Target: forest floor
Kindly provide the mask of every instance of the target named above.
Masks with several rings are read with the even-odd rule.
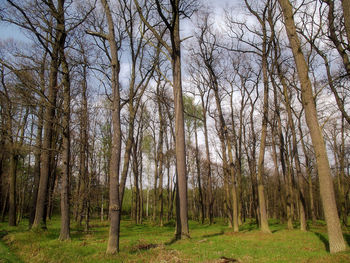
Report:
[[[255,224],[246,223],[241,226],[239,233],[235,233],[219,220],[213,225],[206,224],[202,225],[196,222],[190,221],[190,239],[173,242],[174,225],[170,224],[160,227],[147,223],[140,225],[135,225],[131,220],[122,220],[120,254],[112,256],[105,254],[108,237],[108,222],[92,221],[90,231],[86,233],[72,222],[71,240],[63,242],[58,240],[60,223],[57,217],[48,222],[48,231],[28,231],[28,223],[23,221],[16,227],[8,227],[6,223],[0,223],[0,262],[46,262],[130,262],[212,262],[339,262],[350,262],[350,250],[333,255],[328,252],[328,239],[324,223],[320,221],[317,225],[310,226],[309,231],[305,232],[298,230],[286,230],[286,226],[275,221],[270,221],[271,234],[264,234],[259,231]],[[344,235],[349,246],[350,244],[350,229],[344,230]]]

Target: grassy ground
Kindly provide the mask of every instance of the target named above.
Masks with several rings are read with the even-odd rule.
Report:
[[[92,228],[89,233],[85,233],[73,225],[71,233],[72,238],[70,241],[62,242],[58,240],[59,230],[59,219],[54,219],[48,223],[48,231],[37,232],[27,231],[27,222],[23,221],[18,227],[8,227],[6,223],[0,223],[0,262],[65,262],[170,262],[224,262],[223,257],[238,260],[235,262],[350,262],[350,251],[333,255],[327,252],[328,244],[325,226],[321,223],[316,226],[312,226],[308,232],[296,230],[289,231],[285,230],[285,226],[271,221],[270,226],[273,234],[261,234],[255,225],[247,223],[242,226],[239,233],[235,233],[220,221],[213,225],[201,225],[195,222],[190,222],[191,239],[172,242],[174,234],[174,226],[170,224],[163,227],[158,227],[148,223],[141,225],[135,225],[130,221],[126,220],[122,221],[121,234],[121,251],[119,255],[111,256],[105,254],[108,236],[108,223],[96,221],[91,222]],[[350,244],[350,231],[344,231],[345,237]]]

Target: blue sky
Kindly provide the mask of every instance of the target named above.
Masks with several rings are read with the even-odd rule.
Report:
[[[16,26],[8,24],[9,23],[0,22],[0,40],[5,40],[11,38],[25,41],[27,39],[26,38],[22,32]],[[210,6],[218,7],[217,11],[218,10],[226,7],[232,5],[242,4],[244,0],[202,0],[203,4],[207,4]],[[0,1],[0,5],[2,5],[1,2],[5,1],[1,0]]]
[[[11,38],[15,39],[24,40],[25,40],[25,36],[24,35],[16,26],[8,24],[8,23],[1,22],[0,25],[0,39],[3,40]]]

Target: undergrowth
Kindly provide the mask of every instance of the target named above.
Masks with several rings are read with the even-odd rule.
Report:
[[[47,223],[48,231],[34,231],[28,230],[28,222],[22,221],[18,227],[8,227],[6,223],[0,223],[0,262],[65,262],[189,262],[350,262],[350,251],[331,255],[328,251],[328,239],[325,225],[321,222],[315,225],[309,224],[309,231],[305,232],[297,230],[297,224],[295,230],[286,230],[286,226],[274,220],[269,221],[272,234],[262,234],[253,222],[247,222],[240,227],[240,232],[236,233],[220,220],[211,225],[207,224],[202,225],[190,220],[190,239],[174,241],[174,224],[170,223],[162,227],[147,222],[141,225],[135,225],[131,220],[123,220],[121,226],[120,251],[118,255],[105,255],[108,238],[108,222],[92,221],[90,231],[85,232],[79,227],[72,224],[71,235],[71,240],[62,242],[58,240],[60,223],[57,217]],[[350,234],[348,230],[344,230],[344,235],[349,245],[350,241]]]

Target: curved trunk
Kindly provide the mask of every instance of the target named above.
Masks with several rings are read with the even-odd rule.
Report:
[[[280,5],[281,5],[287,33],[293,53],[301,86],[302,97],[302,101],[305,111],[306,121],[309,128],[313,146],[315,151],[317,165],[317,169],[319,174],[320,192],[327,226],[330,248],[330,252],[333,253],[346,250],[346,245],[343,237],[335,199],[334,191],[330,168],[326,149],[322,133],[322,131],[318,122],[316,106],[314,100],[311,82],[308,75],[308,67],[302,52],[300,41],[297,34],[294,19],[292,6],[289,0],[279,0]]]

